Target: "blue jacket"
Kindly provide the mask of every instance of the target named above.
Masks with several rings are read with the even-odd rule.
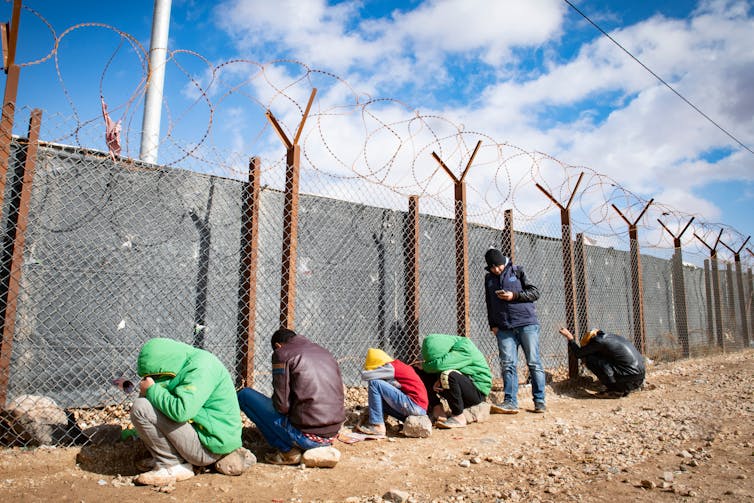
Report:
[[[537,287],[528,283],[523,268],[509,263],[499,276],[488,272],[485,277],[485,297],[487,306],[488,320],[491,329],[496,327],[503,330],[508,330],[538,323],[534,302],[539,298],[539,291]],[[498,298],[494,291],[503,289],[514,293],[514,299],[510,301],[505,301]]]

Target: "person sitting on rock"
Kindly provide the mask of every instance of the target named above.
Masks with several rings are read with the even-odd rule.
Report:
[[[594,329],[588,332],[581,338],[580,345],[576,343],[573,334],[566,328],[561,328],[558,332],[567,339],[569,348],[577,358],[582,359],[586,366],[598,379],[605,386],[606,390],[598,395],[603,398],[619,398],[641,388],[645,378],[645,370],[644,359],[631,341],[617,334],[606,333],[598,329]]]
[[[139,384],[140,395],[134,401],[129,417],[152,457],[137,462],[137,469],[146,470],[134,479],[137,484],[163,486],[195,476],[193,466],[215,465],[217,471],[227,475],[239,475],[257,461],[254,455],[242,446],[242,421],[231,376],[220,360],[209,352],[168,338],[153,338],[144,344],[137,358],[137,372],[142,379]]]
[[[428,398],[426,388],[414,368],[397,359],[392,358],[382,350],[374,348],[369,348],[365,360],[364,369],[361,373],[362,380],[368,381],[368,423],[357,425],[356,430],[369,435],[385,435],[386,429],[384,422],[384,413],[403,422],[409,416],[421,416],[426,415],[428,404]]]
[[[344,389],[340,369],[336,360],[328,350],[289,329],[281,328],[272,334],[272,378],[273,394],[270,398],[251,388],[242,388],[237,395],[240,408],[257,427],[268,443],[277,450],[264,457],[269,464],[292,465],[301,463],[303,451],[331,445],[345,420]]]
[[[454,335],[440,334],[428,334],[422,342],[422,371],[418,372],[424,383],[428,393],[429,404],[432,408],[431,416],[436,419],[436,427],[445,429],[465,427],[468,423],[463,409],[474,407],[484,402],[491,389],[492,377],[490,369],[484,356],[469,338]],[[451,415],[446,418],[440,398],[445,399],[449,406]]]

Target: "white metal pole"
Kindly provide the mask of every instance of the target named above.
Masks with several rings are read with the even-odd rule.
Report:
[[[160,126],[167,48],[170,20],[171,0],[155,0],[150,46],[148,73],[144,110],[140,154],[140,160],[152,163],[157,163],[160,134]]]

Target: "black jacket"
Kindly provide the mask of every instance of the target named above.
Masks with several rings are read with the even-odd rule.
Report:
[[[513,265],[509,263],[499,276],[488,272],[485,277],[485,297],[487,308],[488,322],[491,329],[495,327],[499,329],[506,330],[525,326],[539,324],[534,303],[540,296],[537,286],[528,283],[523,267]],[[515,298],[510,302],[499,299],[494,291],[501,289],[513,292]]]
[[[584,358],[590,355],[598,355],[612,365],[616,374],[624,376],[637,375],[644,375],[645,371],[644,358],[629,340],[617,334],[598,332],[585,346],[581,347],[573,340],[569,341],[569,345],[577,358]]]
[[[293,425],[304,433],[310,433],[329,438],[337,434],[345,420],[344,391],[341,373],[337,362],[330,352],[300,335],[296,335],[272,353],[273,376],[273,405],[278,412],[287,416]]]

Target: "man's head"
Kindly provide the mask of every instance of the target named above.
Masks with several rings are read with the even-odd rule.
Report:
[[[485,254],[485,260],[487,264],[485,269],[491,273],[499,275],[505,267],[509,262],[509,258],[504,255],[500,250],[493,248],[489,248]]]
[[[590,342],[593,338],[599,335],[603,335],[605,333],[601,330],[596,328],[594,328],[583,335],[580,341],[580,346],[584,346]]]
[[[286,328],[280,328],[273,333],[271,340],[272,349],[276,349],[286,343],[292,338],[297,335],[294,331]]]

